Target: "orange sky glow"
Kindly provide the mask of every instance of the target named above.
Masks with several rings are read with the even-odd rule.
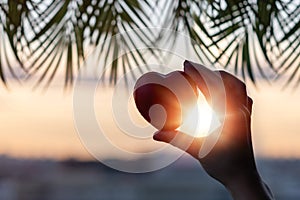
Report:
[[[0,154],[10,155],[15,157],[64,159],[70,157],[84,160],[92,158],[81,142],[74,125],[72,106],[72,91],[67,94],[63,94],[61,87],[51,87],[45,95],[38,92],[32,92],[30,88],[17,86],[9,91],[2,89],[0,97],[1,102],[0,109]],[[300,117],[300,108],[299,104],[300,96],[300,89],[282,91],[278,85],[267,85],[261,84],[259,91],[249,87],[250,96],[254,99],[253,115],[252,119],[253,141],[256,155],[261,157],[300,158],[300,127],[299,123]],[[141,147],[135,146],[130,146],[124,139],[120,138],[118,143],[131,150],[141,148],[154,148],[159,144],[151,140],[145,142]],[[101,90],[101,95],[108,99],[111,99],[112,89],[106,88]],[[106,112],[110,112],[99,103],[96,106],[96,113]],[[108,158],[116,156],[110,151],[106,152]],[[106,121],[108,127],[113,127],[113,121]],[[111,128],[111,133],[116,130]]]

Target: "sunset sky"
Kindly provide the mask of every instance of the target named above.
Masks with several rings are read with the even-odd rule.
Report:
[[[78,132],[74,118],[73,101],[73,90],[64,91],[63,86],[66,69],[66,60],[62,59],[57,72],[56,81],[45,93],[41,89],[43,85],[35,91],[32,90],[33,80],[20,84],[15,81],[8,72],[7,63],[2,62],[4,73],[8,80],[9,90],[0,84],[0,155],[5,155],[24,158],[50,158],[57,159],[74,158],[86,160],[93,159],[83,140],[85,133]],[[292,86],[282,89],[285,82],[295,68],[291,66],[279,80],[273,81],[275,77],[275,70],[271,70],[266,61],[261,48],[254,49],[259,44],[256,33],[252,30],[249,34],[249,50],[255,49],[256,54],[249,52],[249,59],[253,64],[251,68],[257,81],[257,88],[249,80],[247,83],[249,96],[254,100],[252,122],[252,135],[255,153],[258,157],[277,158],[300,158],[300,85],[292,90]],[[113,41],[107,33],[104,39],[98,40],[96,48],[89,40],[84,42],[85,57],[89,59],[85,62],[86,66],[93,66],[86,71],[97,76],[104,67],[103,62],[110,61],[111,54],[119,51],[123,53],[132,53],[133,57],[141,52],[148,63],[153,63],[154,55],[149,50],[160,52],[156,55],[163,55],[160,59],[164,61],[173,69],[182,69],[181,65],[184,59],[199,60],[194,51],[196,42],[201,46],[207,42],[207,46],[213,46],[207,49],[219,58],[210,60],[222,63],[227,63],[228,55],[221,56],[227,47],[240,49],[241,43],[234,48],[235,41],[247,41],[248,35],[247,31],[253,28],[249,17],[249,27],[245,28],[247,35],[239,36],[240,28],[236,32],[222,36],[217,34],[219,30],[213,28],[209,34],[222,37],[215,41],[204,34],[200,40],[195,42],[183,31],[168,30],[164,23],[164,17],[169,18],[167,7],[172,6],[170,1],[167,5],[162,0],[158,4],[157,16],[154,12],[151,19],[154,27],[151,33],[161,33],[164,29],[167,37],[155,43],[155,47],[145,45],[143,41],[136,41],[132,48],[128,49],[121,45],[119,49],[111,47],[111,42],[108,46],[104,45],[107,41]],[[115,142],[117,147],[130,152],[143,152],[152,151],[167,145],[153,141],[151,135],[155,130],[152,126],[146,134],[147,138],[138,142],[132,141],[128,135],[122,133],[118,124],[114,121],[114,117],[123,117],[124,123],[129,119],[120,112],[113,116],[111,104],[115,87],[101,86],[94,92],[95,96],[94,109],[97,120],[106,133],[107,139]],[[104,141],[91,139],[93,145],[100,147],[105,158],[127,158],[106,147]],[[34,68],[39,69],[32,79],[40,78],[47,65],[54,60],[48,59],[33,64],[31,60],[26,61],[32,73]],[[285,43],[280,43],[280,49],[288,53],[300,49],[289,46],[291,39],[284,39]],[[270,85],[265,81],[258,72],[258,68],[255,63],[256,59],[263,62],[258,62],[264,69],[266,76],[270,78]],[[87,83],[81,89],[82,96],[87,91],[91,90],[90,84],[96,81],[93,79],[88,79]],[[133,100],[128,104],[136,119],[144,122],[135,109]],[[42,47],[31,59],[38,55],[50,58],[52,54],[48,54]],[[131,30],[125,34],[126,38],[136,37],[135,31]],[[245,71],[248,80],[252,73],[245,69],[250,66],[245,66],[243,70],[239,69],[238,73]],[[25,24],[25,31],[29,39],[36,34],[30,29],[26,30]],[[87,39],[92,28],[90,24],[91,29],[82,33]],[[227,67],[233,71],[236,66],[232,66],[233,58]],[[77,61],[70,52],[71,62],[70,66]],[[24,76],[19,68],[15,67],[17,75]],[[49,1],[45,1],[41,10],[46,9]],[[196,36],[201,28],[195,23]],[[241,54],[236,53],[236,61],[241,60]],[[287,6],[293,11],[296,5],[292,4]],[[280,68],[277,64],[282,62],[274,62],[276,71]],[[194,11],[195,17],[199,11],[195,5]],[[40,68],[33,67],[38,63],[42,63]],[[12,57],[11,52],[7,50],[8,58]],[[220,6],[226,7],[225,2],[221,1]],[[130,56],[128,63],[135,63]],[[118,20],[114,20],[108,23],[116,24]],[[205,52],[198,51],[201,58]],[[24,58],[27,52],[19,53]],[[190,19],[186,19],[178,24],[185,23]],[[47,42],[42,40],[44,43],[39,46],[46,46]],[[272,63],[276,56],[270,56]],[[278,27],[277,20],[273,30]],[[171,36],[176,36],[176,40],[173,41]],[[65,55],[66,51],[62,50],[61,55]],[[14,62],[12,58],[11,65],[16,66]],[[297,80],[298,72],[297,73],[293,81]],[[42,21],[40,29],[46,21]],[[292,58],[300,52],[296,51]],[[87,24],[92,22],[87,18]],[[288,26],[284,31],[290,31]],[[88,114],[82,113],[83,118]],[[146,12],[153,12],[147,8]],[[215,27],[208,23],[208,27]],[[218,48],[213,43],[219,44]],[[121,36],[117,34],[115,39]],[[40,41],[32,45],[38,45]],[[199,41],[205,41],[201,45]],[[74,68],[74,74],[78,70]],[[278,36],[283,33],[279,31]],[[123,68],[119,67],[121,73]],[[240,21],[244,23],[244,18]],[[259,24],[260,29],[263,24]],[[121,32],[125,32],[125,27]],[[144,70],[146,66],[141,66]]]
[[[9,78],[9,90],[0,87],[0,154],[17,157],[66,159],[64,158],[92,159],[89,147],[85,146],[86,142],[81,140],[87,134],[77,131],[73,113],[73,90],[64,92],[63,86],[64,68],[60,68],[55,81],[46,92],[42,92],[42,86],[36,91],[32,91],[33,80],[20,84]],[[282,77],[277,81],[273,81],[270,85],[260,78],[254,66],[254,71],[257,75],[257,88],[249,80],[247,83],[249,96],[253,97],[254,103],[252,120],[253,140],[254,148],[256,155],[261,157],[300,158],[300,128],[299,124],[300,116],[300,87],[292,90],[292,86],[282,90],[286,78]],[[136,141],[129,137],[130,133],[125,134],[119,130],[119,125],[115,122],[111,107],[112,99],[115,88],[101,85],[102,82],[94,93],[94,102],[87,102],[95,104],[95,115],[99,124],[104,130],[108,139],[113,141],[117,148],[136,153],[154,151],[167,145],[152,141],[152,135],[155,130],[151,125],[146,135],[148,139]],[[183,45],[186,38],[183,34],[172,51],[166,51],[166,64],[159,68],[157,62],[151,55],[147,61],[153,69],[160,69],[160,72],[166,73],[175,70],[182,70],[181,65],[184,59],[198,60],[190,50],[188,46]],[[83,79],[87,81],[80,90],[83,96],[87,91],[94,90],[89,85],[97,83],[95,78],[101,71],[101,65],[97,68],[93,67],[97,58],[92,54],[86,62],[86,67],[81,75]],[[96,139],[91,137],[92,145],[101,152],[103,157],[111,158],[130,159],[128,155],[119,154],[106,145],[103,139]],[[129,105],[139,120],[145,122],[138,113],[131,98]],[[275,76],[266,67],[266,72],[271,78]],[[126,122],[129,117],[123,116],[122,121]],[[114,115],[121,116],[118,112]]]
[[[62,86],[52,86],[44,95],[40,92],[33,92],[27,85],[19,86],[15,83],[9,91],[1,87],[0,98],[1,102],[0,109],[0,154],[10,155],[15,157],[44,158],[49,158],[62,159],[72,157],[80,159],[88,159],[92,158],[80,140],[73,121],[72,98],[72,91],[64,93]],[[300,117],[300,108],[299,104],[300,96],[300,89],[293,90],[289,89],[282,91],[280,82],[270,85],[261,82],[258,87],[260,89],[255,89],[249,84],[248,91],[254,102],[252,122],[254,147],[256,155],[262,157],[273,157],[288,158],[293,157],[300,158],[300,127],[299,123]],[[144,148],[153,149],[162,144],[149,140],[139,145],[130,146],[131,144],[123,138],[115,138],[121,146],[130,150],[139,151]],[[100,87],[96,92],[96,98],[98,95],[110,102],[113,89],[108,87],[103,88]],[[111,112],[105,105],[100,103],[95,100],[95,114],[101,116],[103,112]],[[116,126],[112,120],[105,119],[104,123],[108,126],[111,133],[118,131]],[[108,158],[119,157],[108,149],[105,153]]]

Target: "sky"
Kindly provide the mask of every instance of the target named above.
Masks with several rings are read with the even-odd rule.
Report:
[[[1,102],[0,109],[0,154],[24,158],[51,158],[56,159],[75,158],[84,160],[93,159],[87,150],[81,140],[76,129],[73,117],[73,96],[71,91],[64,93],[61,86],[52,86],[45,94],[38,91],[33,92],[31,88],[25,84],[23,87],[16,84],[12,84],[10,91],[0,87],[0,98]],[[283,91],[280,83],[269,85],[261,82],[257,90],[249,84],[248,91],[249,95],[253,98],[254,102],[252,121],[253,139],[255,154],[260,157],[277,158],[300,158],[300,150],[299,146],[300,136],[300,128],[299,124],[300,114],[300,108],[299,104],[300,96],[300,89],[291,90],[289,89]],[[99,119],[104,116],[108,116],[110,111],[102,101],[111,101],[114,88],[106,87],[100,87],[96,90],[95,97],[95,112]],[[125,137],[113,138],[124,148],[130,151],[145,151],[142,149],[156,149],[160,144],[150,139],[144,142],[132,145]],[[113,136],[118,130],[113,120],[109,120],[105,118],[104,124],[108,127],[108,132]],[[109,158],[121,157],[108,149],[105,155]]]
[[[62,79],[58,78],[61,84],[51,86],[46,92],[32,91],[31,82],[19,85],[12,80],[9,80],[10,87],[9,91],[0,85],[0,155],[6,155],[25,158],[45,158],[58,159],[73,158],[87,160],[93,158],[86,147],[81,135],[76,128],[76,124],[74,120],[73,100],[73,91],[63,92]],[[254,100],[252,120],[252,134],[255,153],[258,157],[277,158],[300,158],[300,127],[299,123],[300,117],[300,88],[282,90],[283,83],[278,81],[270,85],[258,79],[258,88],[253,87],[251,83],[247,82],[249,96]],[[98,124],[103,123],[108,134],[107,137],[116,142],[118,146],[132,152],[143,152],[156,149],[167,144],[159,144],[151,139],[151,131],[156,131],[153,127],[147,134],[147,140],[143,140],[137,143],[133,142],[125,135],[120,133],[117,125],[112,118],[108,117],[112,115],[112,111],[109,106],[112,100],[112,96],[115,88],[103,87],[99,87],[95,92],[95,113]],[[171,61],[170,67],[173,69],[181,69],[182,58],[190,57],[195,60],[195,57],[185,55],[192,52],[191,48],[182,45],[187,38],[183,36],[179,36],[181,41],[177,50],[171,51],[172,57],[169,54],[165,57]],[[96,146],[103,147],[103,153],[106,158],[127,158],[106,147],[102,140],[93,141]],[[82,88],[82,93],[89,90],[89,83],[87,86]],[[58,76],[63,76],[64,71],[63,66]],[[130,105],[133,110],[134,109],[132,101]],[[164,45],[160,47],[169,50]],[[94,65],[92,62],[86,65]],[[147,58],[147,61],[151,60],[151,58]]]

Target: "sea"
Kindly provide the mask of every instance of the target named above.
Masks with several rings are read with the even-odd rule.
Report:
[[[18,159],[5,156],[0,156],[0,200],[155,200],[226,200],[230,200],[231,196],[222,185],[207,175],[198,162],[186,157],[182,158],[170,165],[154,172],[136,174],[121,172],[110,168],[97,161],[80,161],[75,159],[71,159],[58,161],[46,159]],[[257,158],[257,165],[263,179],[270,187],[276,200],[300,200],[300,160],[296,159],[275,159]],[[121,160],[114,160],[122,164],[127,161]]]

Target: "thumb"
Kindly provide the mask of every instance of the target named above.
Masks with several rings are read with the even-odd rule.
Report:
[[[192,156],[197,159],[199,158],[199,152],[204,139],[202,138],[196,138],[179,131],[175,131],[159,131],[154,134],[153,139],[157,141],[168,143],[188,153]]]

